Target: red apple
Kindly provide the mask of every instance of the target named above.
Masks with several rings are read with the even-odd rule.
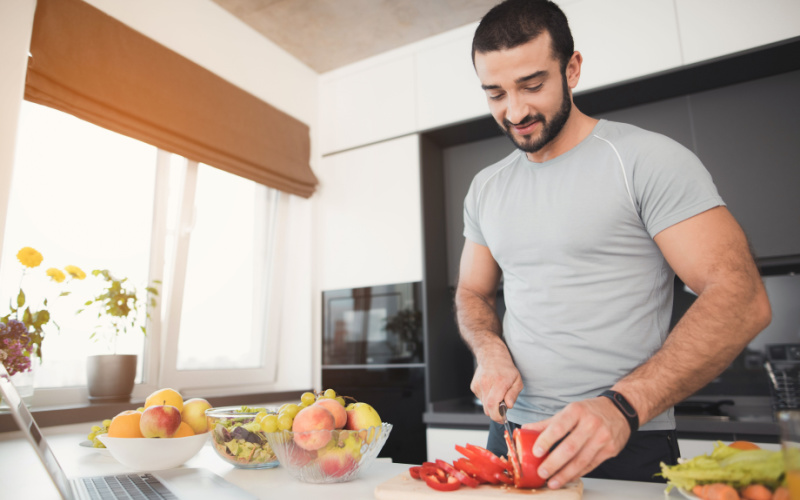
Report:
[[[140,429],[144,437],[149,438],[171,438],[177,431],[181,423],[181,412],[177,407],[169,405],[153,405],[145,409],[141,416],[140,423]]]
[[[357,462],[352,455],[351,451],[345,448],[341,448],[337,446],[334,446],[318,451],[317,463],[324,474],[328,477],[340,477],[351,472],[355,469]]]

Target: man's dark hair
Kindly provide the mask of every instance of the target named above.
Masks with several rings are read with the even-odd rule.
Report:
[[[548,0],[506,0],[491,9],[481,20],[473,38],[472,51],[473,65],[476,52],[482,53],[510,49],[524,44],[536,38],[544,31],[549,32],[552,42],[553,55],[559,62],[563,73],[574,51],[574,44],[566,16],[557,5]]]

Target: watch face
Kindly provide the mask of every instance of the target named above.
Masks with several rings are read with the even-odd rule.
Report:
[[[632,417],[637,415],[633,408],[621,394],[615,393],[613,396],[615,400],[625,412],[628,415]]]

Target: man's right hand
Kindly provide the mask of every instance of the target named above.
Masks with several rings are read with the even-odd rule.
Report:
[[[499,411],[499,403],[504,400],[508,408],[512,408],[523,387],[522,379],[505,345],[501,340],[501,345],[484,348],[470,386],[471,391],[481,400],[485,414],[498,423],[503,423]]]

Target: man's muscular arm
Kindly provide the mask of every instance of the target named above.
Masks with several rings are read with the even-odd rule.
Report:
[[[511,408],[522,387],[520,375],[501,336],[502,328],[495,309],[496,288],[500,278],[500,269],[487,247],[466,240],[461,259],[458,285],[455,297],[457,320],[462,337],[476,357],[477,368],[470,387],[483,404],[484,412],[495,421],[500,421],[498,406],[502,399]]]
[[[646,362],[615,384],[613,389],[623,394],[637,411],[642,425],[705,385],[726,368],[750,341],[769,323],[771,314],[767,296],[751,255],[743,232],[726,208],[716,207],[672,226],[656,235],[655,242],[674,271],[699,296],[670,334],[661,349]],[[534,453],[540,456],[560,439],[565,438],[540,466],[540,476],[549,478],[548,485],[554,489],[590,471],[605,460],[618,454],[626,443],[630,433],[627,422],[607,398],[594,398],[569,404],[561,412],[546,420],[524,426],[543,431],[534,448]]]

